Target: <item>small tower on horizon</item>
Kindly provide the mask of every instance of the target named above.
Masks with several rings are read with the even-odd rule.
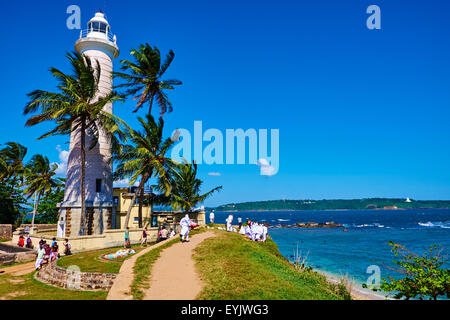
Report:
[[[64,200],[60,206],[60,214],[58,226],[58,236],[63,237],[96,234],[102,234],[104,230],[110,229],[113,224],[113,195],[112,164],[110,160],[112,156],[111,143],[105,134],[100,129],[98,143],[93,149],[89,150],[90,142],[89,136],[86,140],[86,168],[85,181],[86,203],[85,224],[82,223],[80,184],[81,180],[81,148],[80,134],[79,130],[71,132]],[[93,61],[98,61],[101,69],[99,86],[97,96],[106,96],[112,89],[113,60],[119,55],[116,36],[112,34],[110,25],[100,10],[87,24],[87,29],[80,32],[80,37],[75,44],[76,51],[89,57]],[[108,104],[103,109],[109,113],[113,113],[113,104]]]

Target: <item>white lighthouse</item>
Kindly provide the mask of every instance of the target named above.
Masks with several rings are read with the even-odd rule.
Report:
[[[111,151],[111,145],[106,136],[100,129],[98,143],[93,149],[89,150],[91,140],[87,137],[86,142],[85,201],[86,205],[85,224],[82,223],[80,186],[81,178],[80,136],[78,130],[71,133],[69,156],[67,170],[64,200],[61,204],[58,232],[58,236],[65,237],[95,234],[101,234],[106,229],[111,229],[113,214],[113,195],[112,174]],[[106,96],[112,89],[112,81],[113,61],[119,54],[116,38],[111,32],[111,28],[103,13],[99,12],[87,23],[87,29],[81,31],[80,37],[75,44],[75,50],[89,57],[93,62],[98,61],[101,69],[99,86],[97,96]],[[113,104],[108,104],[103,109],[109,113],[113,112]]]

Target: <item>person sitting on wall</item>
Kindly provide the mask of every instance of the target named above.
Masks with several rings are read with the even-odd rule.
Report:
[[[192,230],[200,226],[199,225],[199,224],[196,223],[191,221],[190,225],[190,229]]]
[[[50,246],[46,243],[45,242],[44,247],[45,253],[43,259],[43,264],[48,264],[49,262],[52,250]]]
[[[59,247],[56,241],[55,241],[54,245],[51,247],[52,251],[51,249],[50,261],[53,261],[59,258],[59,254],[58,251]]]
[[[163,241],[168,239],[168,235],[169,233],[167,229],[166,230],[165,226],[162,226],[162,227],[159,233],[159,237],[158,242]]]
[[[31,238],[29,234],[28,233],[26,240],[26,248],[33,249],[33,246]]]
[[[171,238],[176,235],[176,234],[173,228],[170,228],[170,231],[169,238]]]
[[[41,241],[37,247],[37,258],[35,264],[35,268],[36,270],[40,270],[43,262],[43,258],[45,254],[45,250],[42,242]]]
[[[24,247],[25,242],[24,239],[23,235],[20,235],[18,243],[19,248],[20,247]]]

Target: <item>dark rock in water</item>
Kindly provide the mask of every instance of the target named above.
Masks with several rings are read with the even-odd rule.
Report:
[[[290,225],[283,225],[279,224],[275,226],[269,226],[269,228],[291,228],[295,227],[304,228],[326,228],[343,227],[343,225],[336,223],[333,221],[329,222],[321,223],[313,222],[309,222],[305,223],[301,222],[297,222],[296,224]]]

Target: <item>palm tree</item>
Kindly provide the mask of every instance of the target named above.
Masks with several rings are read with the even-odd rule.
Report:
[[[52,188],[56,187],[61,186],[61,182],[58,178],[54,179],[55,172],[58,166],[56,163],[50,164],[49,159],[45,156],[38,154],[36,154],[25,167],[26,188],[24,191],[29,199],[33,194],[35,201],[33,211],[32,225],[31,230],[34,231],[34,223],[37,210],[41,197],[44,193],[49,192]]]
[[[120,147],[116,135],[125,140],[119,128],[120,124],[126,125],[123,121],[102,109],[108,104],[123,98],[113,91],[99,97],[99,86],[101,70],[99,61],[94,62],[87,56],[74,52],[66,55],[72,67],[73,75],[65,74],[57,69],[49,68],[52,74],[58,82],[59,92],[55,93],[41,90],[36,90],[28,94],[30,101],[23,110],[25,115],[39,111],[40,113],[29,118],[25,125],[32,126],[47,121],[55,122],[55,128],[40,136],[38,140],[54,135],[65,135],[80,131],[81,181],[80,185],[81,201],[81,225],[84,226],[86,213],[85,204],[86,139],[87,135],[91,139],[90,150],[97,144],[100,130],[104,131],[108,136],[114,149]]]
[[[24,159],[27,153],[27,148],[20,144],[15,142],[8,142],[4,148],[0,150],[1,161],[0,162],[0,174],[2,179],[7,179],[11,178],[15,181],[19,181],[23,182],[24,176]]]
[[[223,186],[219,186],[201,195],[200,191],[203,181],[197,178],[197,165],[194,160],[192,164],[185,162],[176,164],[171,171],[169,179],[170,183],[172,189],[167,201],[175,209],[180,209],[187,213],[198,204],[203,202],[215,192],[221,190]],[[163,191],[165,190],[165,186],[160,184],[157,189]]]
[[[26,205],[21,186],[24,180],[24,159],[27,153],[27,148],[20,144],[15,142],[8,142],[5,147],[0,150],[0,197],[4,223],[13,223],[19,220],[15,219],[20,215],[23,208],[22,205]]]
[[[139,227],[142,227],[142,209],[144,193],[144,184],[152,177],[158,177],[161,184],[166,186],[167,196],[170,191],[170,186],[168,181],[166,171],[172,166],[172,160],[166,156],[166,153],[174,143],[170,138],[163,139],[163,132],[164,122],[161,117],[157,123],[150,114],[146,114],[146,122],[142,117],[137,117],[142,127],[143,131],[137,131],[130,128],[127,133],[130,144],[124,146],[122,152],[118,154],[115,160],[119,163],[116,169],[114,179],[130,178],[130,187],[140,178],[140,183],[134,194],[125,219],[125,227],[127,229],[132,208],[138,195],[140,195],[139,202]]]
[[[166,57],[165,61],[161,64],[161,56],[158,47],[153,47],[146,43],[145,45],[141,45],[138,50],[134,49],[129,53],[134,57],[135,61],[121,60],[122,65],[121,70],[126,71],[130,71],[130,74],[125,73],[115,72],[114,76],[126,80],[126,82],[115,87],[118,88],[123,87],[128,88],[125,93],[128,96],[135,96],[132,98],[138,101],[133,112],[136,112],[147,103],[149,107],[148,114],[151,114],[152,106],[155,98],[160,107],[160,113],[162,117],[166,112],[170,112],[174,109],[165,92],[167,90],[173,90],[175,85],[182,85],[181,81],[175,79],[163,80],[161,78],[167,70],[175,56],[174,52],[170,50]]]

